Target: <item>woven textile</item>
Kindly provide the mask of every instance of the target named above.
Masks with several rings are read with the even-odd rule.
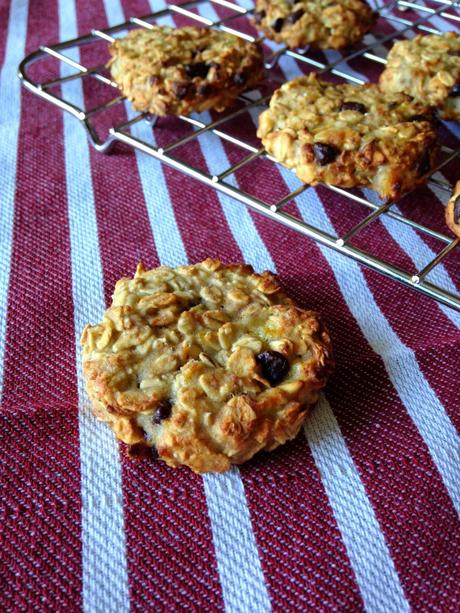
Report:
[[[460,606],[460,455],[459,314],[253,212],[154,159],[119,144],[110,156],[92,149],[76,119],[22,88],[15,74],[22,57],[40,47],[164,8],[160,0],[0,0],[0,282],[1,504],[0,609],[10,611],[226,611],[231,612],[306,611],[458,611]],[[276,271],[286,289],[304,306],[321,311],[331,331],[337,368],[320,402],[296,440],[223,475],[196,475],[186,469],[173,470],[160,463],[132,462],[125,457],[109,430],[92,417],[82,381],[79,337],[86,322],[98,322],[118,278],[132,274],[140,259],[149,267],[197,261],[211,255],[226,262],[247,261],[258,271]],[[434,242],[386,218],[365,230],[379,253],[388,253],[395,264],[415,267],[431,258]],[[343,233],[361,217],[337,195],[322,187],[308,190],[288,211],[333,233]],[[298,184],[291,173],[262,162],[238,171],[234,183],[273,202]],[[205,134],[181,149],[181,156],[214,174],[241,158],[233,146]],[[425,188],[398,205],[404,212],[413,211],[429,226],[445,233],[442,195]],[[60,93],[88,109],[100,102],[90,80],[67,80]],[[437,278],[449,287],[460,287],[460,257],[458,249],[436,271]],[[73,69],[52,59],[36,68],[36,78],[71,74]],[[68,56],[93,66],[97,58],[92,47],[70,50]],[[287,79],[300,71],[294,59],[283,59],[279,74]],[[458,143],[460,128],[454,125],[442,126],[444,142]],[[167,143],[175,127],[154,130],[158,146]],[[443,168],[444,178],[453,183],[459,176],[458,162]],[[254,116],[240,118],[240,132],[254,134]],[[348,69],[373,80],[375,76],[357,61]],[[200,10],[213,20],[224,8],[209,4]],[[138,123],[132,134],[151,138],[151,127]],[[380,33],[391,33],[395,26],[380,19]],[[435,27],[448,30],[447,21],[438,15]],[[117,112],[128,118],[131,109],[122,105]],[[337,51],[317,55],[335,60]]]

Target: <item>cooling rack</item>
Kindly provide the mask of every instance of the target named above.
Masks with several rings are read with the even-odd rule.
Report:
[[[447,20],[455,28],[460,26],[459,2],[446,0],[396,0],[389,3],[374,0],[373,6],[391,27],[392,32],[379,31],[378,25],[372,36],[366,36],[361,47],[347,54],[335,54],[333,61],[325,61],[325,55],[308,50],[291,50],[264,40],[267,87],[241,96],[238,107],[213,119],[202,115],[182,116],[173,120],[189,130],[164,130],[163,121],[143,113],[137,113],[122,121],[111,118],[105,133],[100,127],[102,117],[125,102],[105,67],[105,61],[85,64],[72,51],[87,45],[103,44],[106,53],[107,44],[134,26],[149,28],[155,23],[173,17],[187,22],[220,29],[253,42],[257,34],[247,24],[254,7],[226,0],[194,0],[183,3],[167,5],[165,9],[140,17],[132,17],[124,23],[104,29],[94,29],[88,34],[72,40],[42,47],[25,58],[19,66],[19,76],[24,86],[39,96],[76,117],[86,129],[89,140],[96,150],[106,153],[117,142],[123,142],[165,163],[248,206],[258,212],[397,281],[460,311],[460,296],[451,286],[447,287],[428,278],[460,245],[460,238],[453,239],[400,211],[393,201],[385,203],[365,196],[366,192],[322,186],[340,199],[341,206],[359,207],[363,217],[342,235],[335,235],[292,214],[289,204],[300,201],[310,187],[298,182],[298,187],[275,202],[240,188],[234,179],[239,171],[258,161],[270,164],[277,164],[260,146],[256,139],[233,134],[229,127],[245,114],[260,112],[267,105],[271,91],[283,81],[279,67],[283,58],[290,58],[307,71],[312,70],[327,74],[336,80],[355,83],[365,82],[361,74],[350,68],[357,60],[382,69],[389,46],[396,37],[411,36],[414,32],[437,33],[436,18]],[[372,245],[354,244],[356,238],[366,236],[366,229],[377,220],[385,217],[394,221],[399,229],[409,227],[430,244],[431,258],[419,269],[405,269],[373,253]],[[181,158],[178,152],[186,145],[207,133],[241,151],[241,159],[214,174]],[[87,109],[63,96],[65,84],[79,79],[86,84],[95,82],[110,93],[99,103]],[[453,186],[442,177],[441,170],[451,164],[458,166],[460,143],[454,138],[454,147],[441,142],[441,159],[429,180],[430,193],[444,194],[446,200]],[[162,146],[133,134],[133,127],[141,121],[148,121],[153,131],[162,130],[172,139]],[[66,66],[66,71],[45,80],[33,77],[33,65],[51,58]]]

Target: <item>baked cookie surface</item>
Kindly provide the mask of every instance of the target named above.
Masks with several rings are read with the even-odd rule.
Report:
[[[301,180],[308,184],[315,185],[320,182],[341,187],[370,187],[385,199],[396,199],[414,187],[425,182],[436,161],[438,146],[430,108],[403,94],[384,94],[374,84],[356,85],[345,84],[337,85],[319,80],[314,73],[283,84],[273,95],[268,109],[260,115],[257,134],[269,154],[286,167],[293,169]]]
[[[126,37],[117,40],[108,48],[112,57],[108,65],[113,79],[131,102],[135,110],[159,115],[182,114],[187,115],[195,111],[199,112],[213,108],[220,111],[231,105],[240,93],[254,87],[263,76],[263,56],[259,46],[227,33],[207,28],[187,27],[177,29],[165,26],[156,26],[151,29],[132,30]]]
[[[250,266],[236,265],[223,266],[218,260],[207,259],[203,263],[175,268],[161,267],[147,272],[140,264],[133,279],[123,278],[116,284],[112,305],[105,313],[101,324],[86,327],[82,335],[84,376],[95,415],[109,424],[118,438],[130,445],[131,455],[141,454],[150,446],[170,466],[186,465],[196,472],[224,471],[251,458],[259,449],[272,450],[297,434],[308,412],[316,402],[332,365],[330,340],[318,314],[298,308],[281,290],[271,273],[255,274]]]
[[[341,49],[357,43],[374,25],[378,17],[364,0],[256,0],[256,10],[254,14],[254,21],[255,27],[261,30],[270,38],[279,43],[284,43],[291,48],[303,47],[309,45],[321,49]]]
[[[417,35],[414,39],[395,42],[388,55],[386,68],[380,77],[380,87],[387,92],[404,92],[421,101],[432,106],[437,107],[440,117],[446,120],[453,120],[460,121],[460,35],[451,32],[441,35]]]
[[[446,222],[448,226],[456,236],[460,237],[460,181],[458,181],[455,186],[451,197],[447,205],[446,212]]]

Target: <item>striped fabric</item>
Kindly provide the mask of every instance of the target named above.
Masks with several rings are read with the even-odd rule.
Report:
[[[143,154],[120,146],[108,157],[93,151],[77,121],[21,88],[15,72],[22,57],[44,44],[67,39],[166,7],[162,0],[0,0],[0,228],[1,560],[1,611],[226,611],[230,613],[282,611],[458,611],[460,607],[460,384],[460,315],[246,209],[239,204]],[[186,469],[172,470],[160,463],[130,462],[107,429],[92,417],[82,381],[79,337],[85,323],[99,321],[117,279],[132,274],[139,259],[150,266],[198,261],[208,256],[251,263],[257,270],[271,269],[301,304],[321,311],[329,325],[336,353],[337,369],[313,414],[296,440],[225,474],[198,476]],[[386,218],[365,230],[377,249],[385,249],[401,267],[429,262],[437,246],[434,241]],[[359,209],[350,209],[343,199],[322,187],[308,190],[288,211],[330,232],[343,232],[359,219]],[[298,185],[292,174],[262,162],[238,171],[233,184],[273,201]],[[205,133],[181,151],[181,156],[213,174],[240,159],[236,148]],[[398,205],[406,215],[413,207],[423,222],[443,232],[444,193],[427,187]],[[101,102],[89,81],[71,80],[62,85],[61,95],[88,108]],[[458,249],[433,273],[446,288],[460,287]],[[71,74],[73,69],[52,59],[35,67],[37,78]],[[68,52],[71,58],[94,66],[98,53],[90,46]],[[357,78],[375,80],[377,73],[359,60],[346,68]],[[300,71],[294,59],[283,58],[279,75],[289,79]],[[224,8],[206,3],[198,11],[213,20],[226,14]],[[457,143],[460,131],[454,124],[442,127],[444,142]],[[444,167],[439,177],[453,183],[459,173],[458,162]],[[255,114],[240,117],[242,133],[254,133]],[[133,135],[151,140],[151,130],[145,122],[134,126]],[[159,147],[168,144],[171,134],[158,128],[154,136]],[[132,116],[129,104],[118,110],[120,120]],[[395,26],[380,20],[380,32],[391,33]],[[434,27],[449,29],[445,18],[437,16]],[[324,52],[321,59],[337,60],[338,52]],[[183,19],[165,17],[164,22],[181,26]]]

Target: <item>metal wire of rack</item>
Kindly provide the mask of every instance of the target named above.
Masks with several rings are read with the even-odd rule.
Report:
[[[109,109],[125,101],[102,64],[86,66],[65,54],[66,50],[101,41],[113,42],[115,35],[134,27],[149,27],[166,16],[177,16],[254,41],[255,37],[235,26],[235,21],[246,18],[254,11],[229,0],[190,0],[180,4],[172,4],[163,10],[140,17],[133,17],[121,24],[101,30],[95,29],[85,36],[48,46],[43,46],[25,58],[19,66],[19,76],[24,86],[34,93],[76,117],[85,127],[89,140],[96,150],[107,153],[115,142],[122,142],[150,155],[280,223],[455,309],[460,311],[460,294],[427,280],[427,276],[450,254],[460,246],[460,238],[453,239],[410,218],[394,209],[395,202],[376,203],[352,191],[330,186],[324,187],[342,196],[349,204],[367,207],[372,211],[341,236],[335,236],[296,217],[284,210],[290,202],[298,200],[307,189],[315,189],[299,183],[299,187],[273,204],[241,189],[228,179],[238,171],[259,159],[277,163],[257,144],[233,135],[224,126],[246,112],[267,105],[270,95],[258,91],[240,96],[241,107],[221,115],[217,120],[204,121],[200,115],[180,116],[178,120],[191,127],[192,131],[160,147],[134,136],[130,129],[137,123],[146,119],[155,130],[156,118],[140,112],[130,119],[110,126],[106,134],[102,139],[93,120]],[[360,58],[383,66],[386,62],[384,46],[410,30],[431,33],[439,33],[432,23],[433,17],[439,16],[460,27],[460,16],[452,9],[460,6],[456,0],[432,0],[431,7],[418,0],[395,0],[381,4],[374,0],[375,9],[395,28],[395,32],[381,36],[376,30],[370,43],[329,63],[325,63],[306,50],[291,50],[281,45],[266,57],[266,68],[271,80],[279,85],[281,79],[275,73],[281,57],[286,56],[323,74],[328,73],[348,82],[361,83],[365,81],[346,68],[350,62]],[[412,228],[420,234],[437,240],[442,246],[434,257],[419,270],[405,270],[351,244],[351,240],[381,216],[386,216]],[[238,162],[214,175],[173,155],[179,149],[204,133],[210,133],[242,150],[246,154]],[[61,85],[66,82],[91,77],[111,89],[115,96],[92,108],[85,109],[62,97]],[[76,71],[71,74],[42,81],[34,80],[29,73],[33,63],[51,57],[65,63]],[[442,158],[429,180],[438,190],[448,192],[453,188],[450,184],[433,176],[442,168],[460,157],[460,145],[453,148],[441,143]],[[205,4],[225,8],[225,15],[214,20],[202,16],[197,9]]]

